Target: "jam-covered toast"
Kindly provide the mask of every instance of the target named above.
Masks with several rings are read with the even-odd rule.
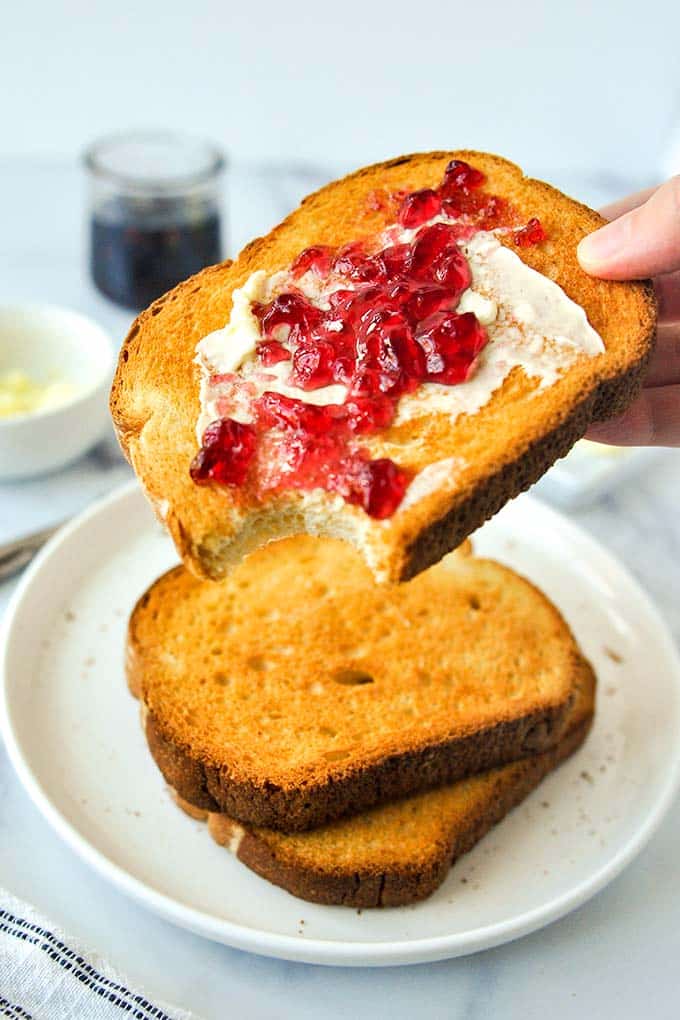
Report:
[[[181,566],[155,581],[134,609],[128,629],[128,680],[144,706],[149,747],[167,782],[193,806],[278,830],[299,831],[556,746],[566,732],[575,684],[588,667],[560,612],[530,583],[499,563],[469,555],[469,543],[405,584],[378,587],[360,555],[344,542],[301,536],[269,545],[251,555],[220,584],[200,580]]]
[[[652,345],[657,311],[649,284],[599,281],[584,274],[576,260],[577,241],[603,223],[597,214],[496,156],[461,151],[408,156],[359,171],[318,191],[265,237],[251,242],[235,261],[206,269],[163,297],[137,318],[123,346],[111,396],[111,410],[121,444],[188,567],[201,576],[220,578],[253,549],[273,539],[301,532],[344,538],[359,548],[378,581],[404,581],[440,558],[569,450],[591,422],[621,413],[640,385]]]

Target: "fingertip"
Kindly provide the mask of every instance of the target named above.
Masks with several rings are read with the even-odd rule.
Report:
[[[655,191],[645,203],[634,208],[584,238],[578,247],[578,259],[583,269],[591,275],[613,280],[631,280],[671,273],[680,268],[680,177],[672,179]]]
[[[591,275],[598,275],[607,271],[608,265],[614,257],[620,253],[622,241],[621,220],[618,220],[604,226],[583,238],[577,246],[577,257],[582,268]]]

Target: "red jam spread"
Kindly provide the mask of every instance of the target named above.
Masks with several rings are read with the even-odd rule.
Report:
[[[546,237],[539,221],[534,218],[515,230],[517,219],[507,201],[483,191],[484,174],[460,160],[452,160],[439,187],[399,195],[398,225],[373,238],[334,248],[317,244],[302,251],[288,270],[293,283],[266,304],[254,306],[262,337],[255,350],[262,369],[290,361],[289,384],[306,392],[339,383],[348,393],[343,404],[318,405],[270,391],[250,399],[251,424],[223,418],[206,428],[202,445],[190,468],[194,483],[237,486],[254,500],[280,491],[321,489],[334,493],[378,519],[391,516],[402,501],[411,475],[388,458],[372,459],[361,439],[391,426],[401,397],[429,381],[452,386],[469,379],[488,337],[473,313],[455,312],[462,293],[471,285],[470,269],[459,245],[478,231],[506,227],[519,247],[534,245]],[[309,272],[329,289],[322,308],[310,301],[294,283]],[[415,231],[406,244],[390,240],[390,233],[402,235],[403,230]],[[454,222],[429,222],[440,215]]]

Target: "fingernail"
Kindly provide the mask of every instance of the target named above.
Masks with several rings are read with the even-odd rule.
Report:
[[[620,253],[623,246],[625,228],[623,224],[626,217],[621,217],[582,239],[577,248],[577,254],[580,264],[586,269],[599,268],[614,256]]]

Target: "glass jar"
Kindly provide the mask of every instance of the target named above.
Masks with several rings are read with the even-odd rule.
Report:
[[[102,293],[121,306],[138,311],[183,280],[207,266],[222,259],[222,236],[220,212],[220,183],[226,160],[211,143],[178,134],[159,132],[140,132],[110,136],[95,142],[85,153],[84,160],[90,183],[90,271],[95,284]]]

